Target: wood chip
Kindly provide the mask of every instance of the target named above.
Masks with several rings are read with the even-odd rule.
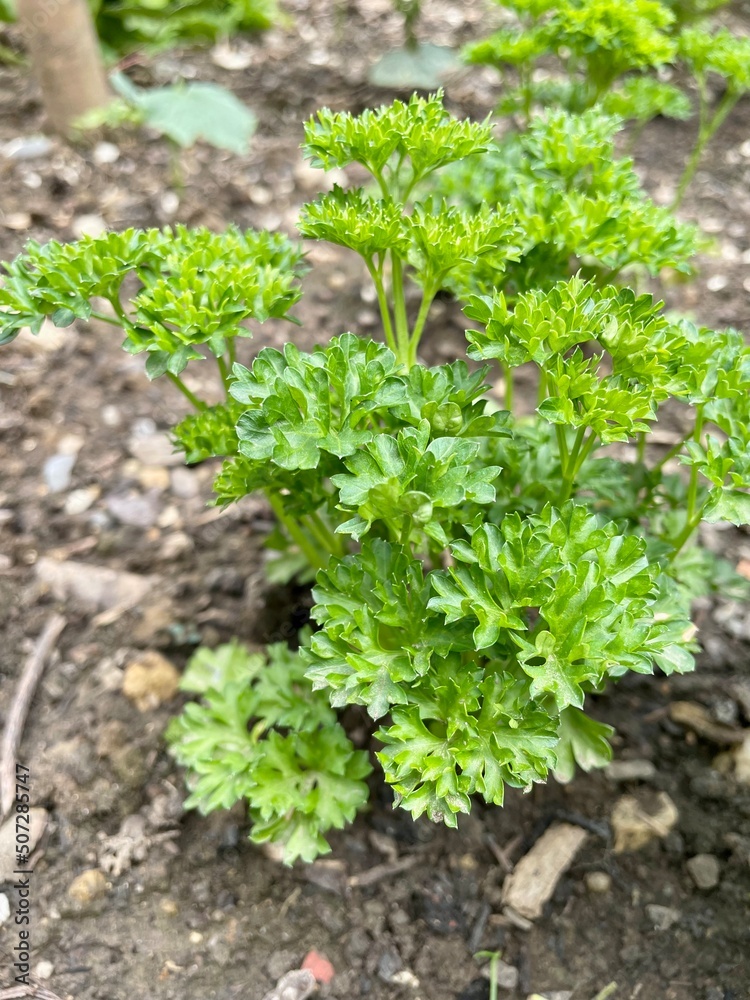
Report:
[[[403,872],[415,866],[419,859],[414,855],[409,855],[393,862],[377,865],[363,872],[351,876],[347,881],[348,887],[363,887],[372,885],[382,880]]]
[[[95,610],[106,611],[116,608],[120,609],[132,607],[144,599],[146,595],[161,579],[155,575],[140,575],[96,565],[71,561],[59,562],[43,556],[36,564],[35,571],[38,579],[49,587],[54,596],[61,601],[75,599]]]
[[[526,855],[517,863],[513,872],[506,878],[503,888],[503,902],[523,917],[534,920],[542,915],[544,905],[551,897],[561,877],[570,865],[587,837],[586,831],[572,824],[560,823],[549,828]]]
[[[611,822],[614,833],[614,853],[620,853],[638,850],[654,839],[666,837],[675,825],[679,817],[678,810],[671,798],[664,792],[660,792],[648,802],[641,803],[635,796],[623,796],[616,803],[611,816]]]
[[[722,745],[729,745],[743,742],[747,733],[739,728],[715,721],[708,710],[703,706],[697,703],[680,701],[669,704],[669,717],[675,722],[692,730],[702,737],[711,742]]]

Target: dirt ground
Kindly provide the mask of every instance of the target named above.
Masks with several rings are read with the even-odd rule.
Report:
[[[695,609],[704,649],[696,675],[672,679],[635,677],[594,701],[593,714],[617,727],[616,759],[651,762],[642,779],[619,782],[599,773],[509,796],[505,809],[475,808],[454,833],[393,810],[383,789],[351,829],[333,837],[333,854],[310,867],[283,868],[247,842],[242,810],[205,818],[181,812],[182,778],[164,748],[162,732],[178,701],[140,713],[121,693],[123,668],[143,651],[158,651],[181,668],[197,642],[214,644],[235,635],[250,643],[292,638],[310,603],[303,589],[270,589],[263,579],[261,541],[271,514],[252,498],[218,517],[207,505],[213,468],[173,466],[163,435],[185,409],[170,385],[146,382],[141,359],[124,355],[107,328],[81,326],[39,338],[22,338],[0,352],[0,723],[29,649],[55,608],[68,620],[33,704],[20,755],[31,770],[33,803],[49,812],[33,874],[32,968],[54,994],[77,1000],[258,1000],[312,948],[329,957],[336,974],[320,995],[359,1000],[485,1000],[490,995],[475,952],[499,949],[515,983],[499,993],[515,1000],[540,991],[561,1000],[591,1000],[610,985],[613,1000],[747,1000],[750,996],[750,790],[725,773],[718,745],[672,722],[667,707],[678,699],[704,704],[715,720],[734,727],[750,726],[750,612],[728,600],[704,601]],[[169,188],[169,155],[162,141],[142,134],[109,136],[118,156],[99,144],[74,149],[54,139],[39,156],[0,159],[0,259],[10,259],[28,239],[69,238],[97,223],[116,229],[173,222],[282,228],[291,232],[299,207],[324,181],[300,160],[301,123],[320,105],[356,110],[394,97],[364,83],[368,62],[400,41],[400,26],[388,0],[296,0],[286,3],[291,23],[245,45],[251,64],[239,72],[219,68],[206,53],[169,53],[137,67],[144,82],[188,75],[228,85],[259,114],[259,131],[245,159],[200,147],[184,156],[185,190],[179,199]],[[666,289],[668,303],[710,325],[750,329],[750,100],[743,100],[724,126],[682,209],[717,241],[696,282]],[[324,341],[345,329],[374,332],[376,317],[363,273],[347,253],[315,244],[299,316],[303,328],[268,323],[248,349],[247,358],[267,343]],[[507,870],[559,818],[582,826],[588,838],[539,920],[525,930],[503,916],[500,892]],[[610,816],[623,793],[646,800],[667,793],[680,814],[672,833],[634,852],[614,854]],[[657,199],[667,200],[693,135],[694,124],[660,121],[648,127],[636,150],[644,182]],[[43,132],[37,92],[22,68],[0,67],[0,144]],[[481,34],[489,16],[479,1],[425,3],[424,35],[455,46]],[[86,572],[89,565],[158,577],[148,599],[130,610],[108,614],[112,600]],[[449,83],[448,105],[459,114],[485,115],[498,97],[493,73],[470,70]],[[443,303],[433,315],[424,353],[435,363],[456,356],[463,328],[460,312]],[[713,530],[704,540],[735,562],[750,558],[748,534]],[[710,854],[720,866],[717,885],[699,889],[689,861]],[[82,871],[105,871],[106,884],[86,883],[75,900],[68,891]],[[67,596],[49,582],[50,566],[72,566]],[[0,955],[9,958],[18,936],[10,921],[0,928]],[[0,965],[0,990],[13,982],[10,961]],[[69,590],[94,586],[93,604]],[[747,27],[750,17],[740,4],[734,14]],[[0,883],[14,907],[14,889]]]

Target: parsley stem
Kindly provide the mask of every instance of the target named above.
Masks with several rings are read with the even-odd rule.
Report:
[[[642,431],[638,433],[637,444],[637,461],[639,464],[643,464],[646,446],[646,433]]]
[[[680,452],[689,438],[694,434],[692,430],[683,437],[672,447],[671,447],[658,463],[650,470],[653,473],[659,473],[667,463]]]
[[[314,537],[334,556],[341,557],[345,554],[343,540],[341,536],[334,533],[330,528],[319,512],[315,511],[308,515],[309,528]]]
[[[404,519],[401,532],[400,543],[404,548],[408,547],[413,525],[413,520],[411,516],[404,517]]]
[[[371,260],[366,260],[367,266],[375,287],[387,346],[391,349],[394,354],[398,354],[394,335],[389,306],[380,270],[373,265]]]
[[[119,319],[115,319],[97,311],[92,310],[89,315],[90,318],[115,326],[122,329],[122,324]]]
[[[571,495],[577,474],[590,451],[596,439],[596,435],[592,433],[588,440],[584,443],[587,428],[584,424],[578,429],[574,443],[566,462],[563,478],[563,488],[561,494],[561,503],[566,501]]]
[[[225,393],[227,399],[231,398],[230,397],[229,389],[230,385],[230,375],[226,360],[223,356],[219,355],[216,359],[219,370]]]
[[[191,403],[199,412],[207,409],[206,404],[197,397],[184,383],[179,377],[168,370],[165,374],[178,389]]]
[[[672,561],[699,525],[702,518],[702,509],[697,511],[698,487],[698,465],[692,464],[690,471],[690,476],[687,499],[686,525],[675,541],[671,558]],[[692,440],[700,445],[704,421],[704,404],[699,404],[696,409],[696,419],[692,435]]]
[[[235,337],[229,337],[227,342],[228,350],[228,363],[230,371],[232,370],[236,361],[236,346]]]
[[[296,520],[285,511],[282,499],[269,488],[266,495],[275,514],[291,538],[295,542],[310,564],[313,569],[322,569],[328,560],[320,553],[315,545]]]
[[[408,324],[404,292],[403,275],[403,262],[397,254],[391,251],[393,304],[397,352],[399,359],[408,369],[410,365],[410,350]]]
[[[417,355],[417,351],[428,315],[437,290],[433,288],[424,287],[423,294],[419,312],[412,331],[409,349],[409,367],[416,363]]]
[[[702,508],[701,511],[691,519],[688,519],[683,530],[673,543],[673,550],[669,562],[673,562],[676,557],[697,528],[700,524],[702,519]]]
[[[504,399],[505,409],[512,413],[514,400],[514,379],[512,366],[504,362],[502,366],[504,377],[505,388],[504,393]]]
[[[700,127],[697,141],[680,180],[671,208],[672,212],[681,205],[684,195],[696,172],[704,153],[706,147],[736,104],[740,95],[730,87],[723,96],[713,117],[707,118],[708,97],[706,91],[705,80],[703,86],[699,86],[700,96],[700,104],[703,122]]]

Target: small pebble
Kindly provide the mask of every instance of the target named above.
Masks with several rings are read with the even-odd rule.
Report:
[[[47,960],[40,960],[35,967],[35,975],[42,980],[49,980],[54,972],[54,967],[53,963]]]
[[[16,213],[8,213],[4,218],[2,223],[5,228],[15,231],[23,231],[30,228],[32,221],[31,214],[24,212],[18,212]]]
[[[109,427],[116,427],[120,425],[122,421],[122,418],[118,407],[110,404],[103,407],[101,411],[102,420],[105,425]]]
[[[178,210],[180,203],[179,195],[172,191],[167,191],[160,197],[160,206],[163,213],[168,217],[173,216]]]
[[[170,467],[182,465],[184,461],[184,456],[175,450],[173,442],[166,433],[156,432],[139,433],[136,427],[126,446],[131,455],[144,465],[162,467]]]
[[[76,460],[76,454],[56,454],[46,460],[43,467],[43,474],[47,487],[51,493],[58,493],[67,489],[72,479],[72,473]]]
[[[120,156],[120,149],[115,144],[108,142],[99,142],[93,150],[93,160],[98,165],[108,165],[117,161]]]
[[[71,226],[71,230],[75,238],[80,240],[83,236],[96,237],[101,236],[107,231],[107,227],[106,223],[102,217],[96,214],[84,214],[73,219]]]
[[[297,969],[289,972],[280,979],[275,988],[264,996],[262,1000],[306,1000],[315,992],[317,984],[314,975],[308,970]]]
[[[84,871],[74,879],[68,889],[68,896],[85,907],[103,897],[107,890],[107,881],[105,875],[97,869],[89,869]]]
[[[0,893],[0,927],[10,919],[10,904],[7,895]]]
[[[727,275],[723,274],[718,274],[710,276],[706,283],[708,290],[712,292],[717,292],[726,288],[729,283],[729,279]]]
[[[623,782],[640,780],[645,781],[651,780],[656,774],[655,765],[651,761],[644,759],[635,760],[620,760],[611,762],[604,770],[605,777],[614,782]]]
[[[696,886],[702,890],[711,890],[718,885],[720,877],[720,865],[718,859],[712,854],[699,854],[688,860],[686,866],[691,877]]]
[[[507,990],[516,990],[519,980],[519,971],[516,967],[500,960],[495,965],[496,980],[499,988]],[[489,979],[491,975],[492,965],[488,964],[483,970],[482,974],[485,978]]]
[[[667,930],[679,921],[681,917],[680,911],[674,908],[658,904],[648,904],[645,908],[647,916],[656,930],[662,931]]]
[[[312,950],[305,956],[300,969],[310,971],[314,977],[316,982],[326,984],[330,983],[334,979],[335,971],[333,965],[326,957],[316,951]]]
[[[155,490],[159,492],[165,491],[170,486],[170,476],[169,471],[165,468],[157,466],[139,466],[136,475],[139,483],[145,490]]]
[[[41,135],[15,138],[6,143],[2,148],[2,154],[5,158],[13,160],[26,160],[46,156],[53,148],[54,144],[48,137]]]
[[[192,931],[189,936],[189,940],[191,944],[195,945],[200,944],[203,940],[203,936],[200,932],[196,931]]]
[[[288,950],[281,950],[273,953],[266,963],[266,971],[273,981],[278,981],[288,972],[297,966],[299,959],[298,954]]]
[[[402,969],[403,964],[399,955],[393,948],[384,950],[378,962],[377,971],[378,976],[383,982],[388,983],[392,982],[394,975]]]
[[[119,521],[123,524],[141,528],[151,527],[157,520],[159,515],[158,502],[158,490],[151,489],[145,496],[132,490],[125,494],[109,496],[106,500],[107,510]]]
[[[611,888],[612,881],[611,877],[608,873],[600,871],[594,871],[586,874],[584,881],[588,891],[594,894],[603,894],[609,892]]]
[[[188,468],[181,466],[171,469],[170,480],[170,484],[171,492],[177,497],[181,499],[191,499],[198,495],[200,491],[200,483],[196,472]]]
[[[145,651],[126,666],[122,681],[122,692],[130,700],[134,702],[139,711],[143,712],[154,709],[174,697],[178,690],[180,675],[172,663],[156,651]]]
[[[69,516],[75,516],[83,513],[87,511],[97,499],[101,492],[99,486],[92,486],[71,491],[66,498],[64,508],[65,514]]]
[[[236,48],[227,41],[222,41],[213,48],[210,54],[211,60],[216,66],[229,71],[240,71],[246,69],[251,65],[253,60],[252,51],[249,47]]]
[[[194,544],[192,538],[184,532],[178,531],[169,534],[164,540],[160,549],[160,557],[167,560],[173,560],[193,550]]]

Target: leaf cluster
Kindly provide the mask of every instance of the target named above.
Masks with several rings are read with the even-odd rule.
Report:
[[[509,134],[492,152],[455,167],[440,179],[437,192],[449,200],[473,208],[480,213],[497,204],[514,213],[520,248],[517,258],[484,256],[456,285],[460,295],[502,287],[511,292],[547,287],[577,271],[602,283],[612,281],[625,271],[636,269],[655,275],[669,268],[688,275],[692,270],[691,259],[703,244],[696,226],[677,221],[669,210],[655,204],[643,191],[630,159],[616,156],[615,139],[621,121],[592,109],[578,116],[560,109],[533,118],[527,132]]]
[[[596,104],[613,91],[618,81],[636,80],[674,61],[678,52],[674,35],[675,14],[668,5],[658,0],[566,0],[562,3],[516,4],[498,0],[501,6],[512,9],[519,19],[516,26],[504,28],[487,39],[471,45],[465,50],[465,57],[470,63],[491,65],[503,71],[505,67],[515,67],[520,73],[517,84],[504,96],[503,112],[522,110],[527,118],[535,104],[543,106],[551,100],[578,114]],[[681,115],[683,111],[676,88],[665,85],[619,91],[619,110],[624,116],[646,120],[658,113],[666,113],[676,103]],[[539,61],[553,56],[562,71],[551,81],[536,79],[534,71]]]
[[[309,861],[331,849],[324,836],[329,830],[342,828],[368,800],[365,780],[371,769],[366,753],[354,749],[324,696],[314,693],[305,677],[301,658],[282,644],[269,645],[265,654],[253,654],[237,642],[211,649],[202,648],[192,657],[181,682],[182,689],[200,696],[200,701],[190,702],[166,730],[171,752],[187,772],[191,793],[185,805],[207,813],[246,799],[253,824],[250,838],[257,843],[271,841],[283,847],[285,863],[291,864],[298,858]]]
[[[201,345],[217,358],[224,355],[232,338],[252,336],[245,322],[285,316],[301,295],[297,282],[301,259],[300,250],[280,234],[229,227],[223,234],[180,226],[172,229],[107,233],[65,244],[52,241],[42,246],[30,241],[24,253],[6,266],[7,275],[0,289],[0,344],[12,340],[24,326],[37,333],[47,316],[56,326],[67,326],[76,319],[100,318],[122,328],[125,334],[124,349],[131,353],[148,352],[147,373],[151,379],[166,373],[178,376],[190,361],[202,359]],[[139,282],[127,311],[120,300],[124,283],[131,275]],[[110,316],[97,312],[95,300],[106,300],[113,310]]]

